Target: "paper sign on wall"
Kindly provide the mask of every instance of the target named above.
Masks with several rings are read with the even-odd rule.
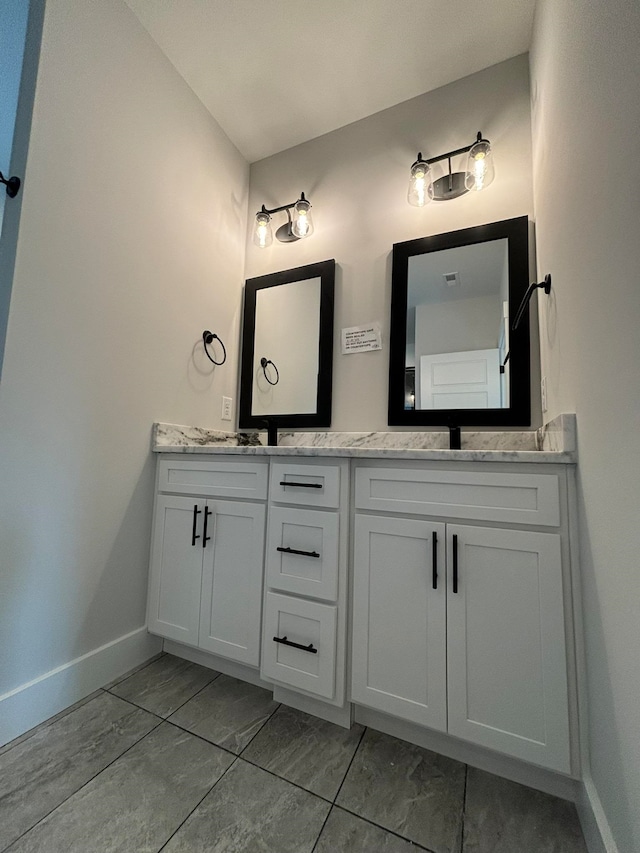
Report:
[[[360,326],[345,328],[342,329],[342,354],[347,354],[357,352],[369,351],[382,349],[381,332],[381,326],[380,322],[375,322]]]

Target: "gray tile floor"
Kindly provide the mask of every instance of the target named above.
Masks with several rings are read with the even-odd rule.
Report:
[[[108,686],[0,750],[0,850],[15,853],[208,853],[407,853],[426,850],[432,853],[587,853],[573,805],[355,724],[349,731],[275,703],[270,692],[166,654],[139,670]]]

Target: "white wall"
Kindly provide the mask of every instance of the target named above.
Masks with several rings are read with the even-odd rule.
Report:
[[[245,274],[250,277],[333,258],[337,260],[332,430],[387,430],[388,357],[391,261],[392,243],[533,213],[528,58],[523,55],[389,109],[252,165]],[[496,180],[486,191],[420,209],[409,206],[406,199],[410,166],[419,150],[428,158],[470,143],[480,129],[495,148]],[[315,232],[311,238],[292,244],[277,243],[262,251],[251,242],[251,220],[263,203],[270,208],[294,201],[303,190],[313,205]],[[340,328],[381,320],[384,344],[382,351],[340,355]],[[540,412],[534,395],[534,423]],[[540,387],[534,374],[532,389]],[[274,229],[282,222],[274,216]]]
[[[637,168],[640,125],[640,5],[634,0],[595,3],[588,0],[539,0],[531,55],[535,207],[537,222],[538,270],[553,273],[552,298],[541,297],[542,368],[548,379],[549,416],[568,410],[577,412],[579,451],[580,570],[583,586],[591,764],[596,806],[599,797],[620,853],[640,851],[640,498],[640,240],[640,197]]]
[[[0,694],[144,624],[154,460],[149,452],[151,424],[154,420],[225,427],[219,420],[221,394],[235,396],[239,316],[249,167],[121,0],[48,0],[28,162],[0,401]],[[207,327],[221,336],[230,354],[226,366],[213,368],[202,353],[202,332]]]

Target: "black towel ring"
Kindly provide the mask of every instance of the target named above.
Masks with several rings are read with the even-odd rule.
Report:
[[[226,349],[223,342],[218,336],[218,335],[207,330],[205,330],[202,335],[204,348],[206,354],[210,361],[215,365],[221,365],[225,363],[227,358]],[[210,354],[207,347],[212,343],[214,339],[218,340],[223,350],[223,356],[222,361],[216,361]]]
[[[265,378],[269,384],[273,386],[279,383],[279,372],[276,366],[273,361],[269,360],[262,356],[260,362]],[[272,382],[269,377],[266,369],[269,364],[271,364],[276,374],[276,380]]]

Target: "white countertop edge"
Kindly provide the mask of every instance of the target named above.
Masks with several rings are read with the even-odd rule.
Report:
[[[442,461],[472,461],[546,463],[575,464],[576,460],[576,453],[572,451],[475,450],[382,448],[275,446],[192,445],[177,445],[153,444],[152,451],[158,453],[204,454],[254,456],[373,458],[408,459]]]

